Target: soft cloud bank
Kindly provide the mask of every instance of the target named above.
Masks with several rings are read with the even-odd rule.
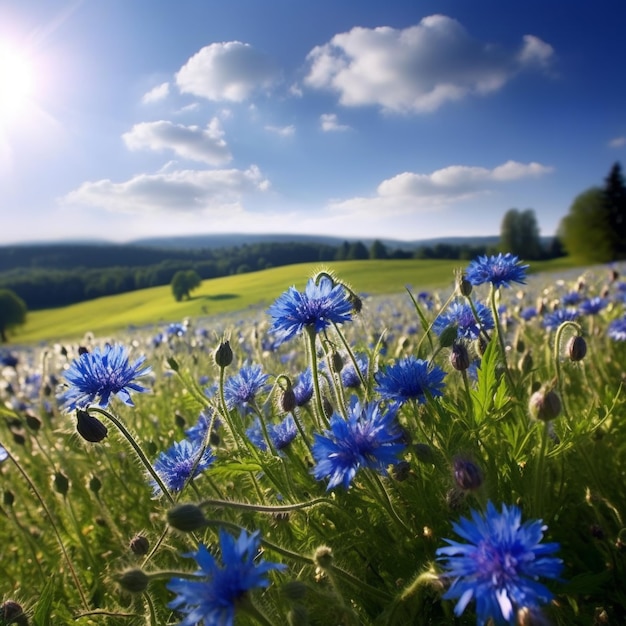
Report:
[[[149,149],[156,151],[171,150],[181,157],[214,165],[221,165],[231,160],[231,155],[223,138],[223,133],[218,118],[213,118],[204,130],[197,126],[186,126],[166,121],[146,122],[137,124],[128,132],[123,135],[123,139],[127,147],[131,150]]]
[[[204,47],[189,59],[176,75],[176,83],[182,93],[187,93],[215,101],[224,101],[241,102],[248,99],[256,90],[270,88],[278,78],[278,71],[271,59],[248,44],[236,41],[221,43],[214,43]]]
[[[245,170],[232,169],[222,170],[183,170],[153,174],[141,174],[121,183],[115,183],[108,179],[94,182],[87,182],[64,197],[64,201],[69,204],[93,206],[115,212],[152,214],[156,212],[187,213],[213,212],[218,213],[222,210],[241,210],[240,201],[244,195],[259,193],[267,190],[270,184],[255,165]]]
[[[524,68],[548,66],[555,52],[550,45],[531,35],[525,36],[520,49],[508,51],[498,46],[473,39],[458,21],[442,15],[433,15],[423,19],[417,25],[401,30],[388,27],[368,28],[356,27],[348,32],[337,34],[328,43],[314,48],[306,58],[311,66],[304,83],[309,87],[334,91],[338,94],[340,103],[347,106],[374,105],[388,111],[407,113],[421,113],[434,111],[447,102],[461,99],[469,94],[486,94],[499,89]]]
[[[426,174],[405,172],[383,181],[378,185],[375,196],[369,197],[359,197],[332,203],[329,208],[335,211],[361,214],[365,213],[372,214],[384,211],[388,213],[403,214],[421,211],[435,210],[449,204],[488,192],[491,184],[511,182],[526,178],[543,176],[553,171],[551,167],[532,162],[525,164],[514,161],[508,161],[492,169],[480,167],[454,165]]]

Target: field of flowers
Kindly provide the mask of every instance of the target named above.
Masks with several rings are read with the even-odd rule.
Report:
[[[112,337],[85,336],[79,343],[0,349],[0,624],[240,625],[579,624],[626,624],[626,292],[620,263],[561,276],[527,275],[527,265],[509,254],[477,258],[461,269],[447,292],[421,292],[418,287],[392,297],[370,297],[326,270],[311,276],[303,292],[289,287],[265,312],[182,322]]]

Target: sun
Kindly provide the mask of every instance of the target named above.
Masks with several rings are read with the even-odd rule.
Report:
[[[6,126],[25,112],[34,94],[34,68],[26,53],[11,45],[0,40],[0,126]]]

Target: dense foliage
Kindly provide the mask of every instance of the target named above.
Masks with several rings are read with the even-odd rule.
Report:
[[[178,272],[194,270],[202,280],[300,263],[375,258],[425,258],[468,259],[487,250],[485,246],[442,244],[421,247],[413,252],[400,249],[389,250],[379,241],[374,241],[369,249],[361,242],[346,242],[336,246],[311,242],[259,243],[226,248],[186,250],[146,249],[134,246],[112,246],[100,245],[10,246],[0,249],[0,288],[11,289],[23,299],[30,310],[53,308],[109,295],[169,284]]]
[[[9,330],[17,326],[25,323],[27,314],[27,307],[23,300],[13,292],[7,289],[0,289],[0,343],[8,341],[7,334]]]
[[[559,237],[569,255],[591,262],[605,262],[626,258],[626,185],[619,163],[614,163],[602,187],[592,187],[579,194],[574,200],[567,215],[563,219],[559,227]]]
[[[448,293],[415,291],[379,298],[367,297],[321,269],[301,291],[289,287],[265,312],[169,325],[157,333],[139,330],[112,338],[87,336],[75,343],[47,345],[0,353],[0,464],[3,613],[16,623],[141,625],[252,624],[370,625],[551,623],[555,626],[625,623],[626,433],[623,364],[626,360],[626,283],[619,279],[625,267],[591,268],[580,275],[527,276],[528,267],[513,254],[473,258]]]

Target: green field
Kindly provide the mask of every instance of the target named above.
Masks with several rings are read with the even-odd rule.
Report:
[[[373,260],[298,264],[251,273],[205,280],[188,301],[175,302],[169,285],[91,300],[62,308],[30,312],[26,324],[11,335],[10,340],[17,344],[80,338],[87,332],[102,335],[133,326],[140,326],[180,321],[186,317],[215,315],[268,306],[291,285],[302,290],[308,277],[320,269],[331,270],[354,288],[356,292],[380,295],[403,292],[407,284],[416,290],[451,287],[455,269],[463,269],[468,262],[443,260]],[[578,263],[568,257],[550,261],[531,263],[530,272],[548,271],[576,267]]]

